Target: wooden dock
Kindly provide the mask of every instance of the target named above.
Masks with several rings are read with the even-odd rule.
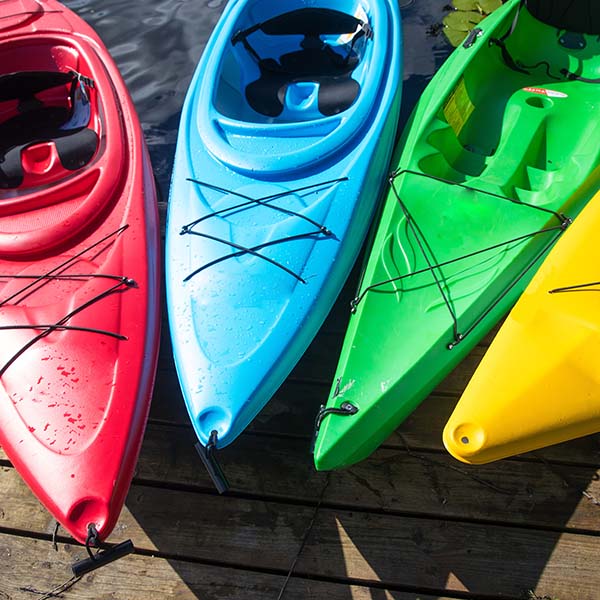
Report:
[[[489,342],[489,335],[375,454],[349,470],[325,474],[314,472],[309,451],[314,415],[328,394],[356,280],[355,274],[311,347],[273,399],[236,443],[220,452],[220,459],[233,488],[224,496],[217,495],[194,448],[195,437],[185,411],[173,365],[165,317],[161,353],[152,410],[135,478],[118,525],[108,542],[132,538],[137,552],[83,578],[58,597],[80,599],[144,600],[162,598],[213,600],[298,600],[305,599],[354,600],[514,599],[583,600],[600,598],[600,522],[600,440],[595,436],[483,467],[467,467],[444,453],[440,430]],[[53,547],[54,520],[37,501],[0,450],[0,600],[34,600],[70,578],[70,564],[86,552],[60,529]]]

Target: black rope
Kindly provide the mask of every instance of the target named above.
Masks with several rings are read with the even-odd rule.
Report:
[[[527,75],[531,74],[530,71],[544,65],[548,77],[555,80],[560,81],[561,77],[554,75],[550,72],[551,67],[548,61],[543,60],[533,65],[525,65],[519,60],[515,60],[507,49],[505,42],[508,37],[512,35],[516,28],[520,12],[526,3],[525,0],[521,0],[517,8],[512,22],[507,32],[499,38],[490,38],[489,45],[495,45],[500,48],[502,57],[506,65],[513,70]],[[600,83],[600,78],[586,78],[578,75],[570,71],[566,68],[562,68],[560,72],[568,81],[577,80],[588,83]],[[565,7],[565,11],[570,10]]]
[[[58,551],[58,546],[57,539],[58,533],[60,526],[60,524],[57,520],[55,523],[55,527],[52,534],[52,546],[54,551]]]
[[[561,223],[570,220],[565,215],[554,210],[548,208],[525,202],[517,198],[511,198],[497,193],[467,185],[462,183],[434,175],[408,169],[398,169],[391,174],[390,179],[394,179],[404,174],[414,175],[441,182],[445,184],[459,187],[466,190],[483,194],[490,197],[544,212],[553,216]]]
[[[298,217],[308,222],[318,228],[320,232],[328,236],[333,235],[329,229],[304,214],[276,205],[269,204],[271,201],[294,194],[339,183],[349,179],[344,177],[293,189],[287,190],[260,198],[256,199],[232,190],[191,178],[187,178],[187,180],[207,188],[226,194],[237,196],[246,200],[246,202],[216,211],[202,217],[182,227],[181,234],[187,233],[196,225],[212,217],[235,211],[254,205],[266,206],[282,213]]]
[[[436,285],[450,314],[453,324],[453,334],[455,340],[460,339],[461,335],[458,330],[458,320],[449,295],[444,288],[436,272],[440,267],[433,264],[430,259],[421,240],[424,236],[417,227],[408,209],[402,200],[395,186],[395,177],[390,177],[389,182],[392,190],[399,204],[409,226],[416,240],[420,250],[428,265],[428,269],[433,277]]]
[[[571,81],[575,80],[580,81],[586,83],[596,84],[600,83],[600,78],[587,78],[576,74],[576,73],[572,72],[565,68],[562,68],[560,72],[564,75],[567,80]]]
[[[493,310],[502,300],[530,270],[544,255],[552,246],[563,232],[564,228],[560,227],[556,234],[524,268],[518,275],[487,308],[465,331],[460,339],[450,343],[447,346],[449,350],[453,349],[456,345],[472,332]]]
[[[70,579],[40,596],[39,600],[48,600],[52,598],[60,597],[62,593],[73,587],[84,575],[74,575]],[[88,531],[85,543],[85,547],[91,561],[96,561],[97,555],[93,553],[91,548],[94,547],[99,548],[100,544],[99,535],[95,525],[92,523],[88,525]],[[55,543],[55,537],[60,523],[57,522],[55,531],[53,537],[53,546]],[[26,590],[38,593],[36,590]]]
[[[79,578],[86,574],[111,563],[134,552],[135,549],[131,540],[126,540],[116,545],[107,547],[101,542],[100,535],[95,524],[91,522],[88,526],[88,532],[85,543],[85,547],[89,557],[84,559],[78,560],[71,565],[72,572],[75,578]],[[91,550],[93,548],[97,549],[95,553]]]
[[[50,275],[44,275],[4,274],[0,274],[0,279],[24,279],[47,280],[61,280],[84,281],[91,278],[118,280],[122,280],[122,276],[99,273],[88,273],[84,274],[72,274]],[[6,302],[2,301],[0,302],[4,303]]]
[[[519,4],[517,8],[509,29],[499,38],[490,38],[488,44],[497,46],[500,48],[502,57],[506,65],[513,70],[525,74],[531,74],[525,68],[521,66],[519,62],[514,60],[507,48],[505,43],[506,39],[512,35],[516,28],[521,10],[525,4],[525,0],[520,0]]]
[[[122,341],[126,341],[128,339],[125,335],[110,331],[93,328],[79,326],[63,325],[58,326],[55,324],[25,324],[21,325],[17,324],[18,325],[8,325],[0,326],[0,331],[11,330],[23,330],[30,329],[35,330],[70,331],[75,331],[100,334],[115,338]]]
[[[315,419],[310,450],[313,453],[322,422],[326,416],[332,415],[345,416],[350,416],[356,414],[360,410],[356,406],[349,402],[343,402],[339,408],[335,407],[331,407],[327,408],[323,405],[321,405]],[[333,397],[335,398],[339,391],[339,386],[340,380],[338,379],[335,391]]]
[[[268,241],[253,247],[246,247],[236,244],[232,241],[207,234],[196,232],[191,232],[192,234],[225,244],[238,249],[240,251],[222,256],[203,265],[184,278],[185,283],[204,270],[226,260],[247,254],[250,254],[264,260],[288,273],[300,282],[306,285],[306,280],[281,263],[264,255],[259,253],[258,250],[281,243],[303,239],[318,235],[321,232],[309,232]]]
[[[40,340],[55,331],[73,330],[105,335],[126,341],[127,337],[117,333],[99,329],[67,325],[70,319],[90,306],[116,292],[125,290],[135,286],[135,281],[127,277],[103,274],[91,274],[87,275],[75,274],[63,274],[72,265],[74,261],[127,229],[129,225],[125,225],[96,242],[42,275],[0,275],[0,278],[33,279],[30,283],[0,302],[0,307],[17,298],[16,305],[32,294],[48,281],[55,280],[81,280],[85,278],[95,278],[108,279],[114,281],[113,285],[75,308],[53,324],[28,324],[4,326],[0,326],[0,330],[10,330],[29,329],[41,331],[17,350],[0,369],[0,377],[2,377],[9,367],[27,350]]]
[[[541,234],[556,231],[562,232],[566,228],[562,225],[546,228],[518,236],[507,241],[500,242],[491,246],[445,261],[433,265],[433,268],[443,267],[493,250],[509,244],[518,242],[531,237]],[[424,268],[379,282],[370,285],[366,288],[355,298],[351,302],[352,312],[355,312],[358,305],[364,298],[367,292],[387,284],[393,283],[413,276],[429,272],[431,269],[429,266]]]
[[[30,588],[20,588],[21,590],[36,594],[40,594],[38,600],[49,600],[53,598],[61,597],[63,593],[67,591],[75,585],[81,578],[81,576],[74,576],[65,582],[57,586],[49,591],[44,593],[34,589]]]
[[[191,178],[186,180],[221,193],[237,196],[245,200],[245,202],[216,211],[199,218],[181,228],[180,235],[194,235],[218,242],[236,249],[237,251],[217,258],[201,266],[184,278],[185,283],[201,272],[219,263],[229,259],[249,254],[262,259],[286,272],[300,282],[305,284],[306,282],[302,277],[281,263],[260,253],[259,250],[285,242],[294,241],[320,235],[336,238],[335,234],[322,224],[301,213],[270,203],[274,200],[302,192],[319,188],[349,180],[345,177],[287,190],[256,199],[236,191]],[[222,238],[194,230],[193,228],[204,221],[213,217],[242,210],[252,206],[264,206],[285,214],[303,219],[315,227],[316,231],[308,232],[276,239],[252,247],[248,247],[235,243],[231,240]]]
[[[525,69],[533,70],[541,66],[545,66],[546,75],[550,78],[559,81],[563,80],[561,77],[554,75],[550,72],[551,66],[548,61],[543,60],[533,65],[525,65],[520,61],[517,62],[517,64]]]
[[[600,286],[600,281],[596,281],[598,282],[593,282],[578,284],[552,289],[548,293],[552,294],[557,293],[561,293],[575,291],[588,291],[588,288],[595,286]],[[590,291],[595,291],[594,289]]]
[[[96,560],[96,555],[92,551],[92,547],[99,549],[100,545],[100,538],[95,524],[91,522],[88,526],[88,534],[86,538],[85,545],[86,550],[89,556],[92,560]]]
[[[198,442],[195,447],[201,459],[219,494],[222,494],[228,491],[230,486],[226,476],[216,457],[217,446],[218,442],[218,434],[217,430],[212,430],[207,443],[204,447]]]
[[[52,279],[54,274],[64,272],[72,264],[84,255],[112,238],[114,238],[124,232],[130,226],[126,224],[74,255],[52,269],[45,274],[37,276],[32,276],[34,280],[29,284],[6,298],[0,300],[0,308],[34,287],[39,283],[43,284]],[[14,275],[1,277],[11,277],[15,279],[22,278],[28,278],[28,276]],[[35,289],[18,300],[17,303],[28,297]],[[100,274],[93,274],[92,277],[107,277]]]
[[[424,273],[431,273],[452,319],[454,340],[448,344],[448,350],[453,348],[477,327],[555,242],[562,233],[571,223],[571,219],[562,214],[552,210],[461,184],[456,182],[406,169],[401,169],[392,173],[389,179],[390,186],[399,204],[409,226],[427,263],[427,267],[379,282],[369,285],[361,293],[362,279],[359,288],[359,293],[351,302],[351,312],[355,313],[358,306],[368,292],[382,286]],[[395,186],[395,178],[404,173],[422,176],[460,187],[475,192],[479,192],[501,200],[509,201],[519,205],[545,212],[552,215],[559,221],[558,225],[537,230],[449,260],[432,264],[421,238],[426,242],[425,237],[411,215],[401,198]],[[446,293],[441,281],[436,272],[445,266],[545,233],[557,232],[544,247],[525,267],[517,276],[464,332],[458,332],[458,320],[452,305],[450,295]]]
[[[297,553],[292,562],[280,591],[276,600],[282,600],[288,585],[289,581],[292,576],[298,561],[312,531],[315,523],[318,512],[323,502],[325,494],[330,482],[330,472],[328,472],[325,477],[325,482],[321,490],[317,504],[316,504],[312,515],[304,534]]]
[[[123,277],[116,284],[100,293],[75,308],[54,324],[41,326],[36,324],[31,328],[38,329],[43,326],[43,331],[35,336],[15,352],[12,356],[0,369],[0,377],[2,377],[9,367],[28,349],[36,343],[54,331],[63,330],[68,320],[85,309],[115,292],[121,290],[126,290],[136,284],[129,278]],[[98,332],[117,337],[119,334],[98,330]]]

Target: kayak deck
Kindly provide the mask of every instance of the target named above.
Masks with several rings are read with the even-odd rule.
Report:
[[[220,449],[232,442],[276,391],[317,332],[352,267],[375,212],[394,142],[400,101],[401,65],[401,32],[397,3],[387,0],[336,3],[320,2],[310,7],[295,1],[285,6],[275,1],[250,0],[229,4],[211,37],[190,85],[183,108],[171,182],[166,239],[166,293],[175,362],[192,422],[202,446],[215,443]],[[338,87],[345,88],[349,74],[356,95],[339,105],[336,100]],[[275,103],[266,71],[279,82],[282,102]],[[257,80],[272,102],[257,105]]]
[[[600,382],[596,366],[599,344],[598,254],[596,236],[600,219],[600,195],[596,195],[552,251],[509,315],[460,400],[444,430],[444,442],[450,453],[460,460],[471,463],[485,463],[600,431],[600,400],[598,392]]]
[[[560,77],[563,68],[589,79],[600,75],[600,43],[595,36],[586,36],[587,52],[579,58],[558,33],[522,10],[516,28],[504,43],[522,70],[511,69],[498,47],[488,40],[508,30],[517,3],[511,3],[484,22],[485,34],[474,42],[475,47],[453,55],[436,76],[437,92],[426,91],[396,151],[387,201],[359,287],[327,409],[353,408],[354,413],[325,413],[315,443],[315,465],[321,470],[343,467],[365,458],[392,432],[510,308],[545,254],[597,189],[600,152],[598,148],[600,89],[597,84]],[[543,49],[531,43],[534,38]]]
[[[159,234],[155,190],[149,158],[135,110],[119,72],[95,33],[76,15],[54,0],[42,3],[5,0],[0,25],[20,23],[19,16],[27,13],[22,29],[0,28],[0,324],[3,339],[0,351],[0,443],[8,458],[50,513],[81,543],[103,540],[111,532],[118,517],[133,474],[149,408],[158,351],[159,321]]]

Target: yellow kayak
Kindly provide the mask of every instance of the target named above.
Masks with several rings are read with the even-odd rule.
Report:
[[[446,448],[455,458],[468,463],[485,463],[600,431],[600,245],[598,240],[600,229],[600,193],[599,191],[556,244],[499,331],[445,427],[443,438]]]

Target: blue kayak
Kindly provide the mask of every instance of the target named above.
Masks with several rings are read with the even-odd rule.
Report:
[[[191,82],[182,111],[168,206],[166,242],[166,278],[168,311],[175,363],[186,405],[201,445],[214,448],[226,446],[238,436],[276,391],[307,348],[331,308],[354,263],[376,209],[388,169],[399,113],[401,82],[401,26],[397,0],[287,0],[232,0],[227,6],[208,43]]]

